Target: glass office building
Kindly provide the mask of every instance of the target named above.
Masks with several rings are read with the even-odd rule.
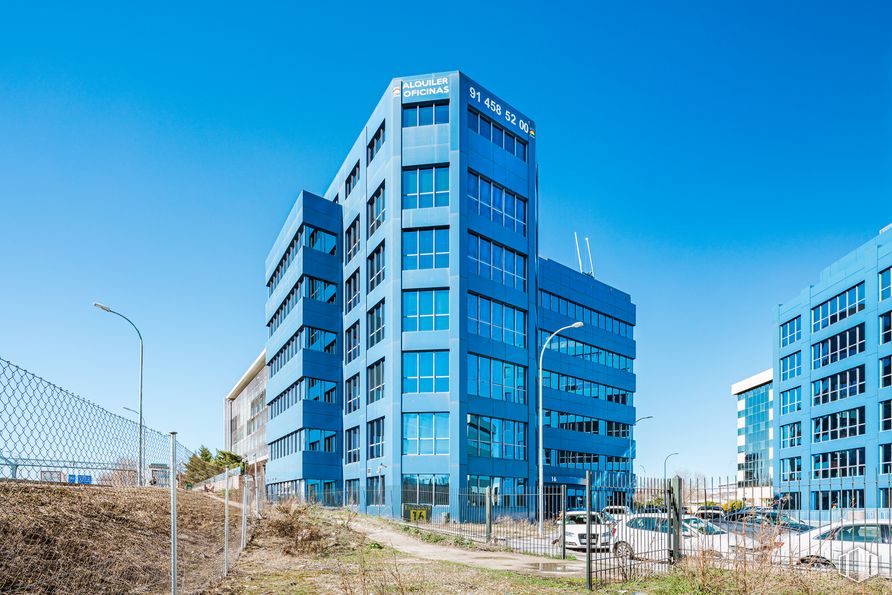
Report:
[[[538,257],[536,134],[533,120],[458,71],[392,79],[327,189],[318,194],[301,191],[266,260],[268,340],[267,346],[270,461],[266,481],[270,497],[314,497],[401,514],[403,504],[424,504],[457,515],[459,499],[492,487],[500,502],[537,490],[537,373],[539,346],[547,335],[578,320],[586,326],[566,331],[551,342],[544,356],[544,437],[546,489],[581,486],[586,468],[595,472],[596,480],[618,483],[628,476],[634,448],[630,433],[634,412],[635,308],[629,295],[563,265]],[[621,488],[606,498],[621,502],[628,496]]]
[[[268,377],[265,352],[261,352],[224,399],[224,449],[242,457],[253,473],[254,467],[261,478],[268,456],[268,449],[266,437],[266,425],[268,414],[266,403],[266,389]]]
[[[779,306],[774,346],[775,426],[775,490],[788,507],[818,510],[857,507],[892,506],[889,496],[892,467],[892,284],[892,232],[887,228],[875,238],[822,271],[818,282],[802,291],[799,296]]]
[[[762,504],[762,500],[770,500],[773,470],[773,389],[772,384],[773,370],[769,369],[758,374],[733,384],[731,390],[737,401],[737,471],[736,482],[738,490],[738,499],[744,499]]]

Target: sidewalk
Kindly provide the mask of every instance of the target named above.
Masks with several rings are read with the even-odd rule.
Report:
[[[486,569],[517,572],[552,578],[584,577],[585,565],[584,560],[564,560],[507,552],[464,549],[441,544],[429,543],[416,539],[385,522],[369,518],[356,518],[350,523],[351,528],[382,544],[387,545],[401,552],[425,559],[459,563]]]

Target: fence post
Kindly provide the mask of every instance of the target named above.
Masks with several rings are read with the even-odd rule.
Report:
[[[240,551],[245,549],[246,545],[247,519],[247,510],[248,506],[247,504],[248,482],[247,484],[248,477],[247,473],[243,473],[241,477],[242,481],[242,500],[241,523],[241,534]]]
[[[562,521],[561,526],[561,555],[562,559],[566,559],[566,485],[563,483],[560,487],[561,508],[561,517]]]
[[[585,484],[586,512],[586,562],[585,566],[586,570],[586,589],[592,592],[591,562],[592,564],[591,551],[591,529],[592,497],[591,471],[587,469],[586,473]]]
[[[669,516],[670,532],[670,550],[669,555],[670,563],[675,563],[680,560],[681,554],[682,525],[681,522],[681,501],[682,479],[677,475],[671,479],[669,490],[669,499],[667,512]]]
[[[176,461],[176,438],[177,432],[170,432],[170,454],[168,478],[170,491],[170,521],[171,535],[170,550],[171,566],[170,585],[171,595],[176,595],[177,591],[177,570],[176,566],[177,552],[177,531],[176,502],[177,496],[176,492],[177,486]]]
[[[230,492],[229,483],[229,468],[227,467],[225,471],[225,500],[224,523],[224,549],[223,572],[225,578],[228,574],[228,546],[229,524],[229,496]]]
[[[485,495],[485,538],[487,543],[491,542],[492,534],[492,487],[487,485]]]

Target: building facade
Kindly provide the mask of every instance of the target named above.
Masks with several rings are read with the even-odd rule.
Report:
[[[269,497],[319,498],[401,514],[404,505],[425,505],[457,517],[461,506],[491,488],[498,506],[526,507],[537,481],[537,359],[544,336],[578,320],[585,324],[552,340],[544,356],[545,489],[569,483],[575,495],[588,468],[602,481],[619,482],[628,477],[633,449],[629,429],[634,420],[635,308],[628,295],[567,267],[538,257],[536,138],[532,120],[458,71],[395,79],[389,84],[324,194],[301,192],[266,260],[268,340],[267,345],[270,461],[266,480]],[[626,495],[621,488],[608,497],[622,502]]]
[[[252,471],[256,467],[259,476],[258,481],[262,481],[263,470],[268,459],[268,450],[266,434],[268,411],[266,404],[268,372],[266,365],[266,353],[262,351],[252,364],[226,396],[224,400],[225,425],[224,430],[224,449],[240,456],[246,461]]]
[[[799,296],[779,306],[774,347],[774,383],[777,393],[774,406],[777,429],[774,440],[776,457],[775,487],[785,506],[796,509],[827,510],[836,508],[890,506],[890,473],[892,469],[892,291],[889,274],[892,267],[892,232],[887,228],[876,237],[822,271],[819,282],[802,291]]]
[[[737,471],[736,482],[738,499],[757,502],[761,505],[763,500],[770,500],[772,496],[773,458],[773,383],[773,370],[769,369],[731,385],[731,391],[737,402]]]

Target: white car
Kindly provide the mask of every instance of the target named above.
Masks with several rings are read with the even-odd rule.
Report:
[[[669,542],[669,521],[665,513],[632,515],[622,518],[616,526],[613,549],[615,556],[622,558],[645,558],[662,560],[668,558]],[[735,559],[754,554],[761,548],[756,541],[746,536],[732,534],[708,521],[691,516],[683,516],[682,521],[682,534],[681,552],[682,556],[705,555],[716,558]]]
[[[848,520],[840,521],[796,535],[787,535],[783,542],[774,553],[773,559],[781,563],[831,568],[836,568],[845,574],[852,573],[864,577],[876,575],[892,577],[892,520]]]
[[[603,508],[603,512],[610,514],[611,516],[624,515],[628,515],[632,513],[631,509],[627,506],[607,506]]]
[[[612,549],[612,539],[614,531],[615,521],[609,514],[602,512],[591,512],[591,533],[592,537],[591,550],[601,549],[608,550]],[[585,511],[566,512],[566,548],[587,548],[588,537]],[[558,536],[553,540],[553,544],[559,544],[561,539],[560,531],[563,525],[559,525]]]

